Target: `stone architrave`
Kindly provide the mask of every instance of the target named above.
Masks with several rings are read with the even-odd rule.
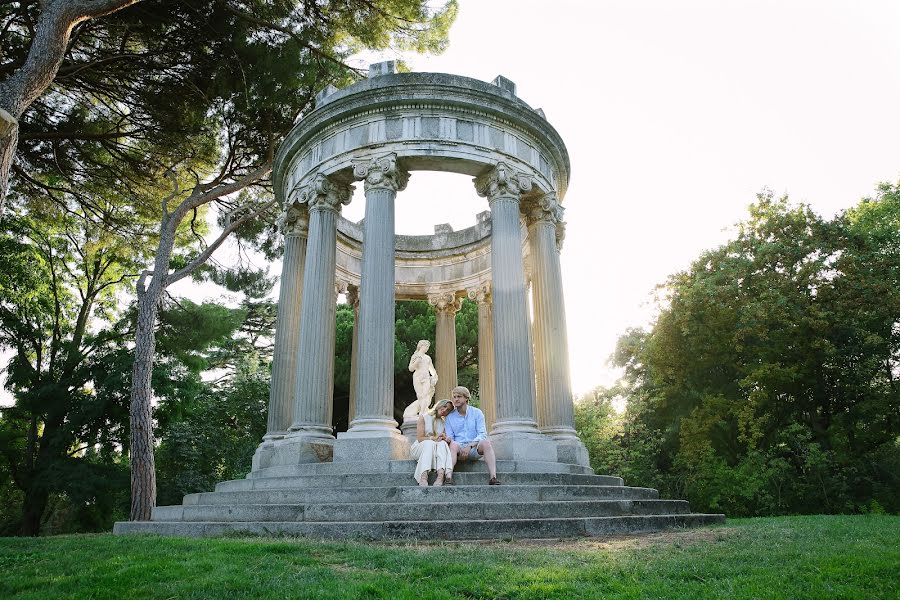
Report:
[[[535,397],[532,352],[529,341],[529,322],[521,244],[520,215],[520,196],[532,189],[532,180],[529,174],[520,172],[500,161],[495,168],[475,179],[476,192],[481,196],[488,198],[492,215],[491,263],[492,277],[495,388],[497,414],[491,437],[498,459],[555,461],[556,447],[550,438],[540,435],[535,418]]]
[[[487,428],[490,432],[496,420],[496,404],[494,378],[493,326],[492,321],[492,303],[489,283],[478,288],[467,290],[468,298],[477,303],[478,313],[478,341],[479,395],[480,407],[484,415]]]
[[[451,291],[446,293],[429,295],[428,302],[434,307],[436,314],[436,367],[438,378],[435,394],[435,401],[450,399],[450,391],[457,386],[458,377],[457,370],[456,316],[462,305],[462,298],[457,298]]]
[[[332,409],[336,306],[335,289],[336,218],[342,206],[350,202],[353,187],[337,183],[319,173],[300,191],[299,202],[309,207],[309,234],[303,288],[306,292],[301,306],[300,333],[294,405],[294,417],[288,437],[276,447],[276,462],[281,462],[279,455],[293,462],[319,462],[329,460],[334,439],[332,433]]]
[[[577,437],[574,427],[573,399],[569,375],[569,363],[566,322],[557,236],[557,226],[562,223],[563,211],[554,193],[544,195],[529,206],[527,217],[531,260],[533,264],[534,354],[537,388],[536,392],[538,424],[541,431],[557,441],[559,461],[588,466],[587,450]]]
[[[278,226],[284,236],[284,251],[276,323],[267,425],[267,431],[253,458],[252,464],[254,470],[270,466],[274,447],[273,441],[283,439],[293,421],[293,398],[296,382],[296,370],[300,325],[300,311],[308,232],[308,208],[291,200],[278,219]]]
[[[354,177],[364,180],[366,200],[360,285],[359,346],[356,391],[356,414],[348,430],[340,435],[334,457],[335,461],[391,459],[404,458],[408,455],[409,441],[400,434],[394,415],[394,355],[395,311],[394,268],[395,246],[395,194],[406,187],[410,175],[398,163],[396,154],[391,153],[369,160],[354,162]]]

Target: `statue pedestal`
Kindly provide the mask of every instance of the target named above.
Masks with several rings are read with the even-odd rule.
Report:
[[[404,420],[401,426],[401,432],[409,441],[411,443],[415,442],[417,437],[417,428],[418,416],[411,416],[409,417],[404,417]]]

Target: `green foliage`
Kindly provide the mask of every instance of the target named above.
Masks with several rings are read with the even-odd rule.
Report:
[[[269,375],[267,365],[251,359],[241,359],[233,376],[220,383],[204,387],[195,397],[186,399],[169,399],[166,404],[178,403],[176,419],[171,406],[163,406],[160,410],[166,412],[166,418],[160,418],[160,425],[156,432],[161,441],[155,455],[158,474],[158,502],[162,505],[180,504],[184,494],[212,490],[217,482],[242,477],[249,471],[253,453],[266,431],[266,416],[269,392]]]
[[[625,465],[641,463],[648,450],[653,464],[643,463],[635,472],[641,483],[657,481],[665,495],[686,496],[697,510],[718,510],[734,515],[867,511],[871,505],[898,513],[900,437],[900,201],[900,186],[881,185],[878,195],[828,221],[801,207],[764,193],[750,209],[750,219],[740,224],[735,240],[702,255],[688,271],[673,275],[665,285],[659,317],[650,331],[630,330],[620,341],[613,361],[626,372],[620,384],[629,404],[621,427],[635,426],[652,444],[636,452],[621,432],[611,431],[590,442],[607,463],[627,448]]]

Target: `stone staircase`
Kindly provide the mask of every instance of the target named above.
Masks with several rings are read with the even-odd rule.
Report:
[[[654,531],[672,527],[692,527],[724,522],[724,514],[694,514],[685,500],[660,500],[655,489],[624,486],[621,478],[594,474],[590,468],[565,463],[498,461],[498,477],[503,485],[488,486],[486,468],[482,461],[460,464],[454,476],[455,486],[421,488],[412,479],[415,464],[411,459],[379,462],[337,462],[270,467],[251,472],[246,479],[221,482],[214,492],[185,495],[182,505],[154,508],[151,521],[115,523],[115,534],[145,533],[179,536],[215,536],[228,534],[297,535],[324,538],[452,540],[581,537]]]

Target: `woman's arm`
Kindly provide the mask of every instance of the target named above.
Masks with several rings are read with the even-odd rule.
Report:
[[[422,442],[426,439],[425,432],[425,426],[424,415],[419,415],[417,422],[417,442]]]

